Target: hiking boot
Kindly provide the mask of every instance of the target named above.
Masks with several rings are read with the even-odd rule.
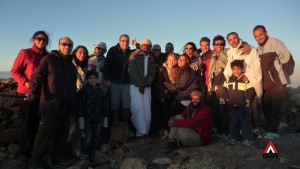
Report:
[[[267,139],[272,140],[280,138],[280,135],[276,133],[271,132],[267,132],[262,136]]]
[[[252,145],[253,143],[253,141],[247,140],[243,140],[243,144],[242,142],[243,146],[248,147]]]

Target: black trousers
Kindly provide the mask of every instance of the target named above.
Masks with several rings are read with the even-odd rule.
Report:
[[[40,118],[40,114],[38,113],[39,103],[39,98],[35,98],[34,100],[30,102],[23,100],[23,98],[19,98],[18,100],[20,111],[20,115],[22,122],[22,126],[21,141],[19,149],[19,153],[26,156],[31,156],[31,152],[33,147],[35,138],[38,128]],[[24,94],[18,93],[18,95],[20,95],[24,96]]]
[[[263,99],[263,110],[265,118],[265,124],[266,122],[265,129],[268,132],[274,132],[274,133],[278,132],[278,127],[280,123],[281,119],[283,106],[283,102],[285,98],[286,95],[284,86],[280,86],[282,87],[273,87],[272,89],[268,90],[264,90]]]
[[[66,157],[66,151],[67,143],[69,128],[69,120],[68,116],[53,117],[49,116],[43,116],[42,114],[41,119],[39,125],[38,131],[36,137],[34,146],[33,150],[32,161],[33,164],[38,164],[42,163],[49,147],[50,143],[52,143],[53,149],[53,155],[54,159],[52,160],[58,160],[65,159]]]

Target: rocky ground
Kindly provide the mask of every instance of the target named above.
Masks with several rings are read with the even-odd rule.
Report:
[[[75,157],[71,156],[70,160],[71,165],[68,169],[138,169],[220,169],[233,169],[237,168],[254,169],[269,169],[300,168],[300,114],[299,110],[300,104],[300,88],[287,88],[287,98],[285,102],[285,107],[280,128],[280,133],[281,137],[273,142],[278,151],[278,159],[263,159],[263,152],[269,141],[269,140],[261,138],[255,140],[255,144],[250,147],[244,147],[240,144],[236,145],[230,145],[226,142],[213,139],[209,145],[196,147],[184,148],[178,148],[170,147],[167,140],[163,140],[159,137],[152,137],[132,138],[126,143],[119,143],[114,141],[110,141],[106,144],[98,144],[97,146],[95,162],[80,160]],[[18,107],[14,97],[0,97],[0,169],[23,169],[27,168],[28,159],[21,158],[17,154],[19,143],[19,135],[21,128],[21,123],[18,112]],[[47,163],[49,169],[55,168],[51,164],[50,157]],[[14,94],[13,92],[3,91],[7,94]]]

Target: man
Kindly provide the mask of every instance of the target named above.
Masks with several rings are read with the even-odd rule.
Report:
[[[39,111],[41,115],[41,118],[38,131],[35,140],[32,156],[32,168],[44,168],[43,161],[47,152],[47,147],[52,143],[54,151],[52,162],[56,167],[66,167],[70,164],[66,159],[66,151],[69,128],[68,116],[71,112],[75,112],[76,102],[76,86],[77,72],[75,67],[72,62],[71,52],[73,47],[73,42],[69,37],[64,37],[59,39],[58,48],[60,50],[54,50],[43,58],[40,64],[30,79],[30,87],[26,99],[31,102],[41,89],[42,91],[40,101]]]
[[[205,145],[209,143],[212,131],[213,119],[212,115],[211,110],[208,106],[204,104],[203,100],[205,95],[199,91],[194,91],[190,94],[191,102],[184,112],[170,119],[168,123],[170,128],[169,141],[185,147],[188,146],[194,146]]]
[[[291,54],[282,41],[268,36],[268,33],[263,25],[256,25],[253,30],[253,35],[259,46],[257,47],[259,57],[261,61],[262,70],[263,78],[263,109],[265,117],[266,126],[265,127],[266,132],[264,137],[268,139],[275,139],[280,137],[278,133],[278,127],[280,123],[282,113],[283,103],[285,96],[285,88],[287,84],[290,84],[290,76],[293,74],[295,63]]]
[[[97,71],[99,77],[98,78],[98,83],[102,84],[104,82],[103,77],[103,69],[105,60],[105,56],[104,55],[107,51],[106,43],[102,42],[101,42],[97,44],[94,44],[93,53],[93,55],[89,58],[88,63],[88,68],[89,70],[93,69]]]
[[[227,50],[225,47],[226,43],[224,37],[220,35],[218,35],[214,37],[213,41],[214,51],[210,60],[210,63],[208,77],[208,94],[210,95],[211,101],[211,106],[214,118],[214,132],[216,132],[218,138],[222,140],[225,139],[226,141],[228,134],[229,129],[228,112],[228,107],[225,101],[220,98],[224,98],[223,89],[223,85],[226,79],[225,78],[223,72],[226,66],[227,62]]]
[[[150,52],[152,45],[151,41],[148,39],[144,39],[140,44],[141,49],[141,53],[137,54],[137,52],[132,53],[130,57],[129,68],[129,73],[131,81],[130,90],[130,95],[132,100],[131,103],[131,109],[132,115],[131,120],[136,130],[136,137],[148,135],[150,129],[151,117],[151,90],[150,86],[153,82],[155,78],[155,71],[156,73],[155,63],[154,59]]]
[[[243,67],[243,81],[246,83],[250,83],[255,89],[256,95],[254,99],[251,103],[251,116],[253,127],[253,133],[256,137],[260,137],[260,134],[258,130],[259,120],[259,111],[258,100],[261,98],[262,94],[262,72],[260,60],[256,49],[241,40],[236,32],[232,32],[227,35],[227,40],[229,44],[229,49],[227,52],[228,58],[228,62],[224,71],[224,75],[227,79],[232,75],[231,64],[234,60],[244,60]]]
[[[206,37],[202,37],[200,40],[200,48],[202,52],[201,56],[202,64],[202,81],[204,82],[205,86],[205,96],[207,96],[207,92],[208,82],[208,76],[210,61],[211,57],[214,51],[210,50],[210,39]],[[208,102],[209,102],[210,99],[208,98],[206,98]]]
[[[121,121],[125,122],[127,136],[129,133],[129,123],[131,114],[130,113],[130,88],[129,90],[130,85],[130,81],[129,77],[128,70],[129,57],[132,51],[129,47],[130,40],[128,34],[122,34],[119,39],[119,43],[109,49],[104,66],[103,74],[106,81],[106,85],[110,86],[110,101],[111,105],[112,117],[113,124]],[[122,105],[122,118],[119,117],[121,105]]]

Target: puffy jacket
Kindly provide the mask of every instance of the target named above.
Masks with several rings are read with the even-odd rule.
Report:
[[[77,92],[76,89],[77,71],[74,65],[73,65],[71,56],[64,57],[59,51],[54,50],[43,58],[34,73],[31,77],[30,82],[29,92],[37,95],[39,90],[42,89],[42,92],[40,100],[40,106],[39,110],[42,115],[55,116],[63,116],[75,111],[76,105],[76,96]]]
[[[29,82],[30,78],[34,71],[40,63],[41,59],[48,53],[46,50],[42,51],[34,45],[30,48],[26,49],[21,49],[18,54],[14,62],[13,66],[11,70],[11,74],[14,79],[18,84],[17,92],[24,94],[28,93],[28,89],[24,86],[25,82]]]

